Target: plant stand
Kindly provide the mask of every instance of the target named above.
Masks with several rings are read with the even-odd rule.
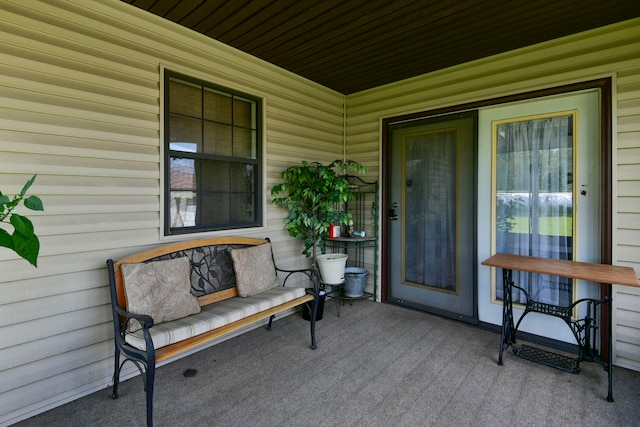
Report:
[[[326,291],[326,296],[330,297],[335,301],[336,311],[337,316],[340,317],[340,304],[344,305],[347,301],[351,306],[353,303],[353,301],[373,298],[375,294],[368,292],[364,292],[362,296],[356,297],[350,297],[345,295],[344,290],[344,283],[340,284],[325,284],[321,283],[321,285]],[[327,289],[328,286],[331,289]]]
[[[365,237],[357,236],[330,238],[325,239],[326,247],[335,253],[344,253],[349,255],[347,267],[357,267],[367,269],[367,265],[374,268],[369,269],[369,274],[372,278],[373,284],[373,292],[366,292],[360,297],[345,297],[343,286],[334,286],[329,290],[328,295],[336,299],[337,309],[339,316],[339,301],[352,303],[356,300],[369,299],[377,300],[378,234],[378,182],[366,182],[356,176],[349,176],[349,182],[356,200],[349,202],[344,208],[352,214],[356,230],[365,230]]]

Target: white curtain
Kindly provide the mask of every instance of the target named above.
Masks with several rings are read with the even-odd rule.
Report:
[[[562,116],[506,123],[499,125],[497,130],[496,177],[497,187],[496,210],[497,232],[496,245],[497,252],[509,253],[557,259],[572,259],[572,218],[573,214],[572,185],[573,155],[572,116]],[[567,305],[571,303],[571,280],[552,276],[513,271],[514,284],[525,289],[532,299],[556,305]],[[525,303],[525,296],[516,289],[512,301]],[[497,277],[497,297],[502,298],[502,277]]]
[[[457,136],[456,130],[415,135],[406,138],[404,146],[405,179],[404,186],[405,208],[405,263],[404,268],[406,281],[453,291],[456,287],[456,216],[457,190],[456,186]]]

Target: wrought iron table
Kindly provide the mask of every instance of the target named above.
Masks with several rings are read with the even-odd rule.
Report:
[[[499,355],[499,365],[503,364],[503,351],[510,346],[516,356],[573,373],[580,372],[579,363],[583,361],[596,362],[604,366],[608,374],[608,391],[607,400],[613,403],[612,388],[612,307],[611,284],[615,284],[640,287],[640,283],[633,268],[591,263],[498,253],[482,262],[486,266],[502,268],[504,288],[502,328]],[[587,298],[581,299],[568,306],[558,306],[532,300],[524,289],[514,284],[512,278],[513,270],[586,280],[599,283],[609,289],[608,296],[601,299]],[[541,313],[561,318],[568,325],[576,339],[578,346],[578,354],[576,359],[533,347],[523,345],[519,348],[515,348],[517,330],[524,317],[531,312]],[[604,363],[593,346],[598,325],[598,308],[603,303],[608,305],[608,362]],[[525,293],[526,299],[524,312],[514,327],[512,294],[513,287]],[[572,319],[573,309],[579,304],[587,304],[587,313],[584,319]]]

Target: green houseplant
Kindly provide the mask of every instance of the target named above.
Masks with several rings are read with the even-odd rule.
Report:
[[[36,211],[44,211],[42,201],[36,196],[27,196],[26,193],[36,179],[35,175],[26,182],[19,194],[10,197],[0,192],[0,222],[9,225],[13,227],[13,233],[10,234],[5,228],[0,227],[0,246],[11,249],[34,266],[37,267],[37,262],[40,246],[39,240],[34,231],[34,227],[31,221],[25,216],[15,213],[14,210],[22,203],[28,209]]]
[[[276,185],[272,188],[273,204],[289,209],[289,216],[284,220],[285,228],[291,236],[302,240],[304,244],[303,254],[316,260],[316,250],[318,246],[323,254],[325,250],[325,242],[330,224],[347,224],[352,215],[341,208],[343,204],[354,199],[346,173],[350,171],[359,174],[363,174],[367,171],[366,167],[352,160],[336,160],[327,165],[317,162],[309,162],[303,161],[301,165],[292,166],[286,169],[282,173],[283,182]]]

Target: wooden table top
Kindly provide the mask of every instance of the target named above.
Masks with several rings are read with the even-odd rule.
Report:
[[[587,280],[600,283],[626,285],[629,286],[640,287],[640,283],[634,269],[630,267],[626,267],[582,262],[566,260],[553,259],[501,253],[497,253],[481,263],[483,265],[550,275],[564,277]]]

